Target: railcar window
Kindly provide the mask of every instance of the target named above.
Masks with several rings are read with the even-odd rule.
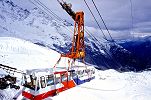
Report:
[[[26,87],[31,88],[29,89],[35,90],[36,84],[36,82],[37,78],[32,76],[28,77],[30,76],[24,76],[25,82],[23,85]]]
[[[84,70],[84,72],[83,76],[87,76],[86,70]]]
[[[55,82],[56,84],[61,82],[60,79],[60,74],[56,74],[55,77]]]
[[[71,73],[72,78],[77,78],[77,74],[74,72],[76,71],[72,72]]]
[[[77,72],[79,77],[83,77],[84,75],[84,70],[81,70]]]
[[[30,84],[31,80],[29,76],[25,77],[28,79],[26,79],[28,84],[29,82]]]
[[[36,78],[33,78],[32,83],[32,84],[35,88],[36,82]]]
[[[47,75],[46,78],[47,86],[54,85],[54,76],[52,75]]]
[[[72,72],[68,72],[68,80],[71,80],[72,76]]]
[[[39,79],[38,81],[37,79],[37,92],[40,88]]]
[[[81,71],[76,72],[78,73],[79,76],[81,73]]]
[[[41,87],[44,88],[46,87],[45,78],[43,75],[41,78],[40,76]]]
[[[67,80],[67,77],[65,73],[61,75],[62,81],[62,82]]]

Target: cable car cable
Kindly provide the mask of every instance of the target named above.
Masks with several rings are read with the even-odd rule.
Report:
[[[103,34],[103,38],[108,41],[108,40],[105,35],[97,20],[94,15],[92,11],[86,1],[84,0],[85,3],[90,12],[98,26],[102,33]]]
[[[58,20],[64,22],[66,22],[71,25],[72,25],[72,24],[63,19],[56,14],[49,8],[39,0],[33,0],[36,2],[40,5],[51,14]],[[63,23],[63,24],[64,24],[65,23]]]
[[[52,20],[53,18],[53,17],[49,15],[49,14],[39,7],[31,0],[28,1],[30,2],[42,11],[46,13],[49,17],[51,17]]]
[[[85,28],[86,29],[85,32],[91,37],[97,41],[96,44],[98,44],[100,46],[103,51],[104,49],[104,51],[110,59],[112,59],[119,67],[123,66],[121,64],[116,61],[117,60],[113,58],[113,56],[108,53],[105,48],[95,36],[90,33],[91,32],[87,30],[89,29]]]
[[[50,13],[57,19],[61,21],[63,20],[58,16],[50,9],[46,6],[40,1],[38,0],[33,0],[36,2],[40,5],[46,10]]]
[[[93,4],[97,11],[105,27],[110,37],[112,42],[114,41],[111,35],[111,34],[108,29],[102,16],[95,3],[94,0],[92,0]]]
[[[48,10],[42,6],[42,8],[43,8],[49,12],[49,14],[48,13],[36,5],[32,0],[29,0],[32,4],[35,5],[36,7],[39,8],[41,11],[45,12],[48,16],[51,17],[51,19],[55,20],[57,22],[58,19],[57,20],[55,19],[56,17],[54,18],[51,15],[53,14],[48,11]],[[68,26],[64,25],[64,22],[63,25],[66,28],[66,30],[73,33],[73,31],[69,29],[66,28]],[[35,1],[35,0],[34,0]],[[40,6],[41,6],[41,5]],[[51,14],[51,15],[50,15]],[[53,15],[54,16],[54,15]],[[70,24],[70,23],[69,24]]]
[[[130,4],[131,16],[130,14],[131,18],[131,31],[133,34],[133,30],[134,26],[133,27],[134,22],[133,17],[134,19],[133,14],[133,5],[132,0],[130,0]]]

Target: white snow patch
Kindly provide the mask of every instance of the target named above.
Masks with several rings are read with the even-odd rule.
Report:
[[[151,72],[149,71],[138,73],[130,72],[124,73],[120,73],[114,70],[108,70],[106,71],[98,71],[98,73],[96,73],[96,79],[68,90],[63,92],[58,95],[54,97],[51,98],[54,100],[150,100],[151,96],[151,81],[150,76],[151,78]]]
[[[15,38],[9,37],[0,37],[0,61],[2,64],[11,66],[18,69],[19,70],[33,69],[48,68],[52,68],[55,64],[59,58],[60,56],[60,54],[58,52],[51,50],[50,49],[39,46],[27,41]]]

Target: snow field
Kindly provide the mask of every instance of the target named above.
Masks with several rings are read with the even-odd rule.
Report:
[[[114,70],[107,70],[105,71],[98,71],[96,79],[76,87],[64,92],[60,93],[59,95],[52,98],[54,100],[93,100],[150,100],[151,96],[151,79],[148,77],[151,77],[151,72],[144,72],[146,71],[139,73],[130,72],[124,73],[120,73]]]
[[[151,96],[151,71],[145,71],[138,73],[130,72],[120,73],[116,71],[111,69],[112,70],[101,71],[97,71],[96,69],[96,79],[93,80],[84,84],[80,85],[66,91],[65,91],[54,97],[50,97],[45,100],[49,100],[79,100],[150,100]],[[50,49],[39,46],[27,41],[15,38],[7,37],[0,37],[0,63],[8,65],[16,68],[19,70],[41,69],[46,68],[51,68],[55,65],[58,60],[60,56],[60,54]],[[17,92],[16,90],[12,89],[7,89],[5,90],[1,90],[0,93],[0,98],[3,100],[12,100],[13,96],[15,96]],[[68,66],[68,60],[71,60],[66,58],[62,58],[60,62],[57,66],[61,67]],[[20,84],[21,76],[17,75],[19,77],[17,81],[19,85]],[[77,65],[82,65],[82,63],[76,62]],[[6,74],[4,71],[1,71],[1,75],[2,73]]]

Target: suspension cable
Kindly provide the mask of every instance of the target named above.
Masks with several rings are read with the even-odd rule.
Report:
[[[94,15],[86,1],[84,0],[85,3],[90,12],[98,26],[103,34],[103,38],[108,41],[108,40],[105,35],[97,20]]]
[[[97,41],[96,44],[98,44],[101,48],[101,49],[105,50],[104,51],[110,59],[112,59],[119,67],[123,66],[115,60],[117,59],[112,58],[114,57],[108,53],[105,48],[95,36],[85,27],[85,32],[91,37],[93,37],[91,38]]]
[[[46,10],[50,13],[57,19],[61,21],[63,20],[58,16],[51,10],[40,1],[38,0],[33,0],[36,2],[40,5]]]
[[[131,8],[130,7],[131,13],[131,30],[133,34],[133,23],[134,25],[133,17],[134,19],[133,14],[133,7],[132,0],[130,0],[130,4]]]
[[[41,7],[48,11],[51,15],[55,17],[57,20],[62,21],[63,25],[65,21],[66,22],[71,25],[73,25],[69,22],[68,22],[60,17],[56,14],[49,8],[40,1],[38,0],[33,0],[36,2],[41,6],[43,6]]]
[[[33,0],[36,2],[40,5],[51,14],[58,20],[63,22],[67,22],[68,24],[72,25],[72,24],[63,19],[56,14],[49,8],[45,5],[39,0]]]
[[[55,17],[55,15],[53,15],[54,17],[56,18],[55,19],[52,17],[52,13],[49,11],[48,10],[51,10],[49,8],[48,9],[44,7],[35,0],[33,1],[35,1],[44,9],[42,9],[36,5],[32,0],[29,0],[31,3],[34,4],[36,7],[39,8],[41,11],[45,12],[48,16],[51,17],[51,19],[55,20],[57,22],[57,20],[60,20],[59,19]],[[64,22],[63,25],[67,31],[72,32],[73,33],[73,31],[69,29],[66,28],[68,26],[64,25]],[[49,12],[49,14],[46,11],[48,11]],[[42,10],[45,9],[46,11]],[[68,22],[69,24],[71,24]],[[63,19],[60,19],[63,20]],[[44,5],[44,4],[43,4]],[[59,16],[58,16],[59,17]],[[56,20],[57,19],[57,20]]]
[[[92,0],[93,4],[95,7],[103,23],[110,37],[112,42],[114,41],[111,35],[111,34],[108,29],[102,16],[95,3],[94,0]]]
[[[35,4],[32,0],[29,0],[29,2],[30,2],[34,5],[39,9],[44,12],[50,17],[51,17],[52,20],[54,18],[46,12]]]

